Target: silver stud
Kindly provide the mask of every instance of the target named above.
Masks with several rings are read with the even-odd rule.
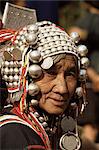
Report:
[[[12,78],[14,77],[10,75],[8,78],[9,81],[12,82],[14,78]]]
[[[32,24],[33,25],[28,26],[28,30],[29,32],[33,32],[34,30],[35,34],[38,30],[38,27],[36,25]]]
[[[29,73],[33,78],[37,78],[41,76],[42,72],[42,71],[41,67],[35,64],[33,66],[32,64],[29,68]]]
[[[32,83],[30,83],[28,87],[28,93],[32,96],[36,95],[37,93],[38,95],[39,89],[39,88],[36,84]]]
[[[5,76],[3,77],[6,82],[8,80],[8,76],[7,75],[3,75]]]
[[[30,53],[29,57],[30,55],[30,59],[31,61],[36,63],[40,61],[39,60],[41,56],[40,52],[36,50],[35,50],[31,52]]]
[[[51,51],[50,50],[46,50],[45,53],[46,54],[50,54]]]
[[[9,74],[13,74],[14,71],[13,68],[10,68],[9,70]]]
[[[76,32],[71,32],[70,37],[71,35],[72,40],[76,43],[78,43],[80,39],[80,37],[78,33]]]
[[[85,69],[81,69],[79,75],[80,75],[80,79],[83,80],[87,79],[86,78],[86,70]]]
[[[57,45],[60,44],[60,43],[59,39],[58,41],[55,41],[56,46]]]
[[[13,85],[13,83],[8,83],[8,87],[12,87]]]
[[[60,46],[56,48],[58,49],[56,50],[61,51],[63,49],[62,46]]]
[[[48,125],[46,122],[43,122],[42,125],[45,129]]]
[[[44,118],[40,116],[39,118],[38,118],[41,123],[44,121]]]
[[[83,96],[83,91],[82,87],[77,87],[76,89],[76,93],[79,98]]]
[[[61,44],[64,44],[62,45],[66,44],[66,41],[61,41]]]
[[[7,61],[5,61],[5,67],[8,67],[9,66],[9,62]]]
[[[14,72],[16,75],[19,71],[19,69],[18,68],[14,68]]]
[[[79,45],[78,48],[78,53],[81,54],[79,55],[83,57],[84,55],[85,57],[88,52],[88,50],[86,46],[84,45]]]
[[[39,112],[34,112],[34,115],[37,119],[40,115],[37,113]]]
[[[9,73],[9,69],[6,67],[4,70],[4,74],[8,74]]]
[[[27,42],[30,44],[35,44],[35,42],[37,38],[36,34],[30,33],[32,34],[28,34],[26,38]]]
[[[59,36],[54,36],[54,40],[59,40]]]
[[[32,98],[31,103],[33,106],[37,106],[38,104],[38,100],[33,99]]]
[[[13,67],[14,66],[14,62],[12,61],[10,61],[9,64],[10,67]]]
[[[13,86],[16,87],[18,86],[18,83],[17,82],[13,82]]]
[[[85,68],[87,68],[89,64],[89,59],[87,57],[83,57],[82,59],[81,57],[81,65]]]
[[[51,52],[56,52],[58,50],[55,48],[51,48]]]
[[[19,76],[17,75],[14,76],[14,81],[18,81],[19,80]]]

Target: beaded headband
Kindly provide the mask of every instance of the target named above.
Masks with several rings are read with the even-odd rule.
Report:
[[[13,34],[13,38],[11,38],[11,43],[6,47],[3,56],[4,54],[4,61],[2,62],[2,66],[1,70],[7,85],[9,93],[12,95],[12,102],[21,100],[21,105],[26,104],[25,99],[27,91],[32,96],[37,95],[40,89],[37,86],[33,81],[28,85],[28,81],[25,77],[29,74],[32,78],[38,78],[40,77],[42,73],[42,69],[49,69],[53,64],[53,60],[51,56],[66,53],[74,55],[77,57],[79,66],[79,78],[81,82],[86,80],[86,69],[89,63],[88,59],[86,55],[88,51],[86,47],[86,46],[83,45],[77,46],[74,44],[78,42],[79,38],[78,34],[74,32],[69,36],[66,32],[61,29],[54,24],[49,21],[41,21],[43,22],[38,22],[34,24],[26,26]],[[38,63],[40,62],[42,61],[41,67]],[[22,97],[22,93],[24,93],[24,98]],[[19,96],[16,95],[17,91]]]

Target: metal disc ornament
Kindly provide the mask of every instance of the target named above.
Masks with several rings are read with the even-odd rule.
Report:
[[[3,55],[4,55],[5,60],[9,61],[13,60],[12,56],[11,55],[8,51],[4,51]]]
[[[74,130],[76,126],[76,122],[73,118],[69,116],[65,116],[62,120],[61,123],[61,127],[64,132],[73,131]]]
[[[47,57],[47,59],[46,57],[41,65],[42,68],[45,69],[49,69],[53,64],[53,59],[51,57]]]
[[[60,143],[58,144],[60,144],[60,148],[63,150],[79,150],[81,145],[81,142],[78,136],[75,134],[71,132],[67,132],[69,133],[65,133],[60,139]]]

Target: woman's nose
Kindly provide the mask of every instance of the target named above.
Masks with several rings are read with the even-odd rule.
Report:
[[[59,90],[56,92],[60,92],[62,94],[68,93],[68,86],[66,80],[63,75],[59,76],[58,75],[56,82],[56,84],[57,88],[55,89]]]

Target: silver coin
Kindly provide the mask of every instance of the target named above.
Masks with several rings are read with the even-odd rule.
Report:
[[[53,64],[53,59],[51,57],[47,57],[47,59],[46,57],[41,65],[42,68],[45,69],[49,69]]]

